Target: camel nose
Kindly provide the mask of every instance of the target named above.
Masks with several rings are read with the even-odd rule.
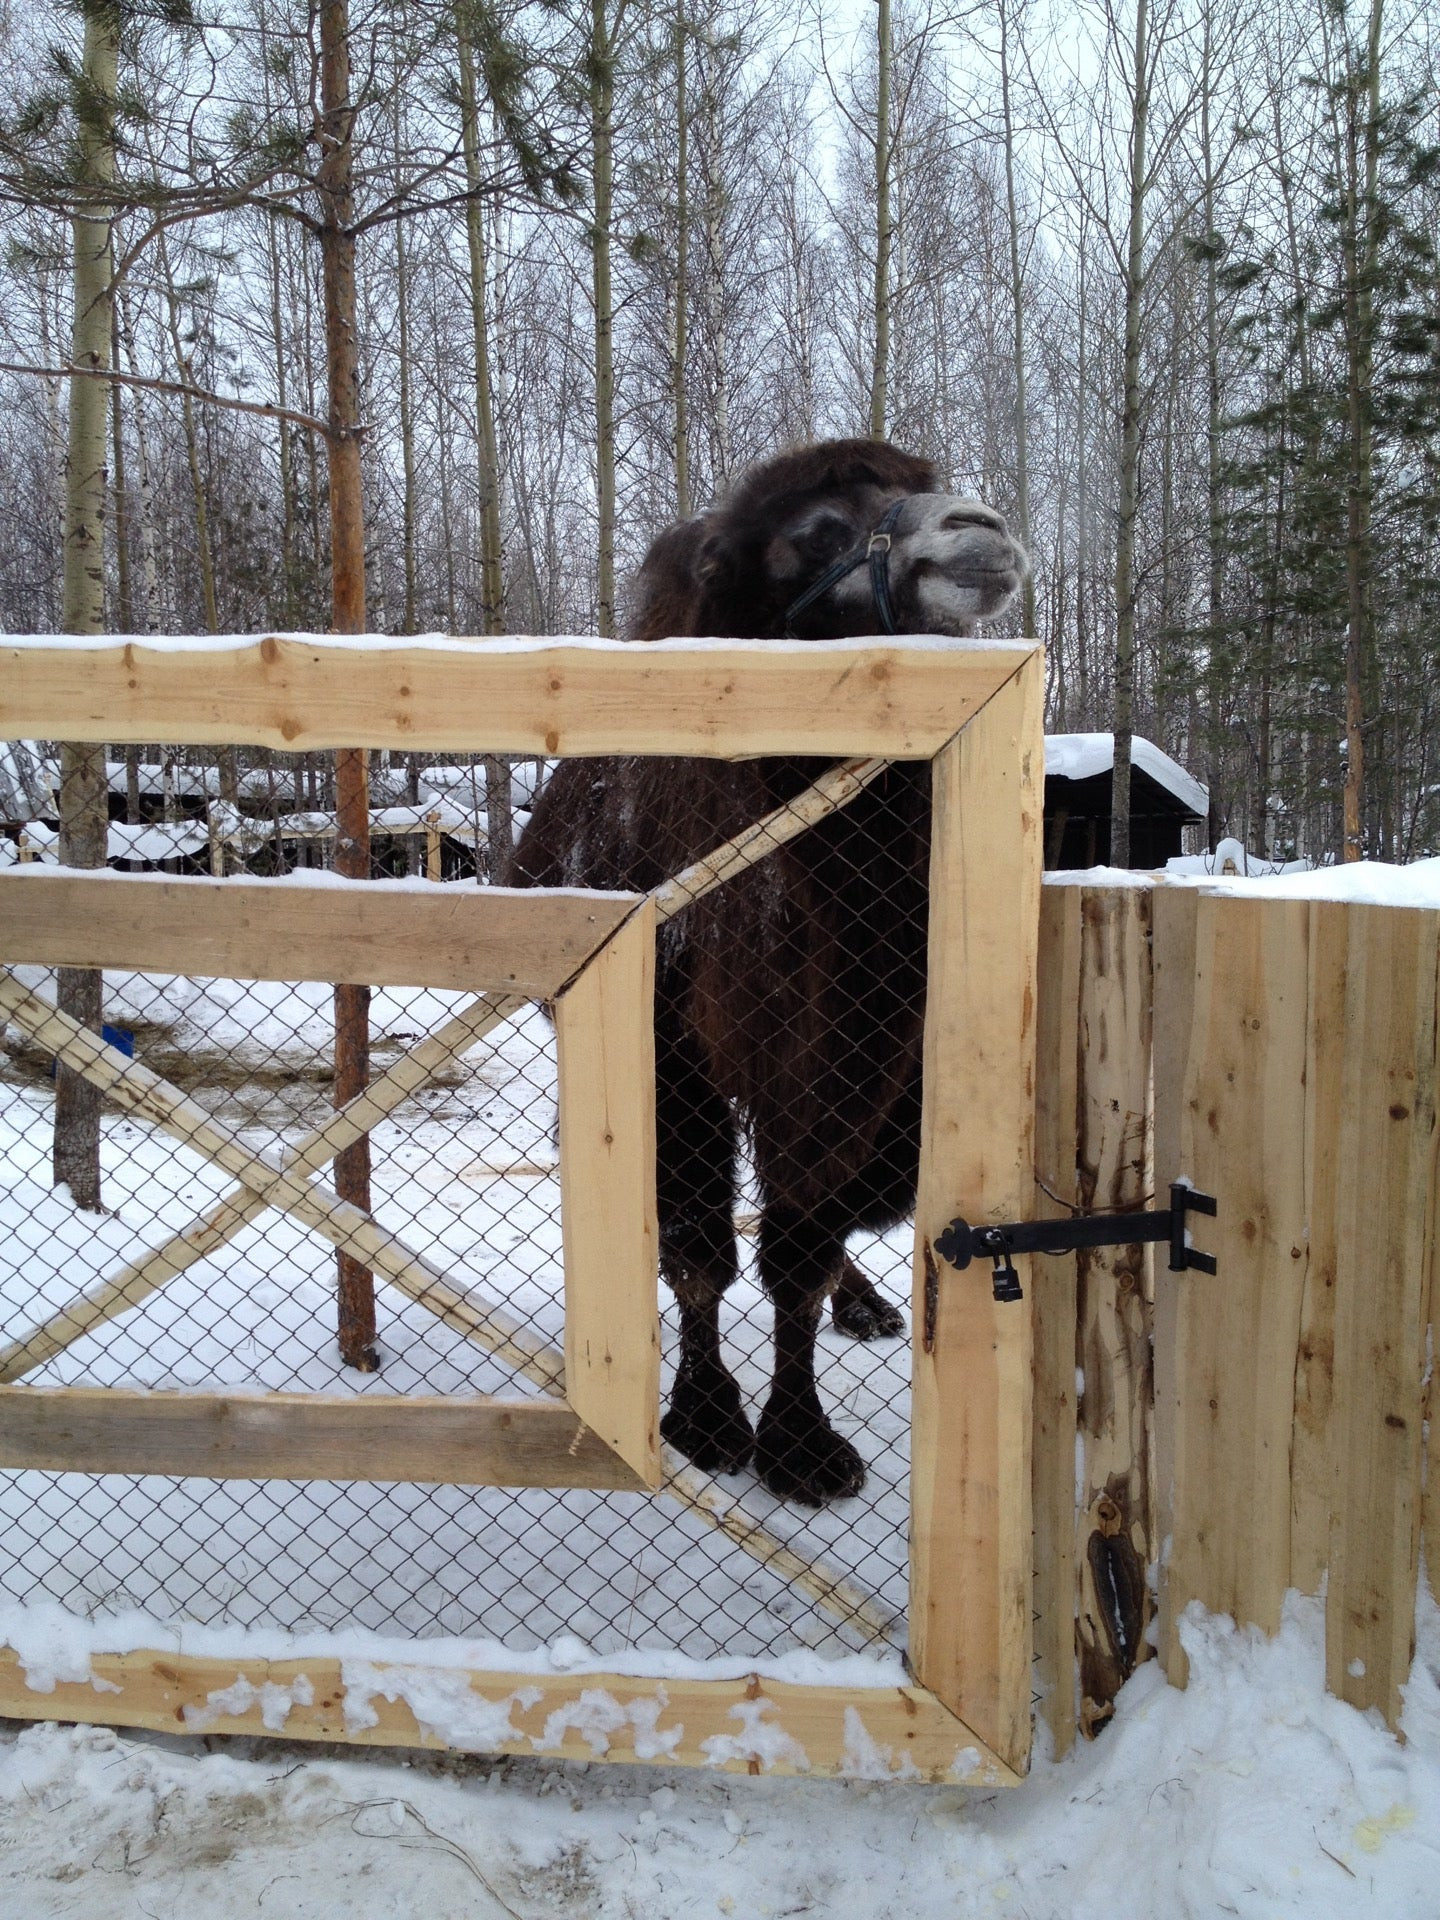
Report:
[[[1008,536],[1008,524],[999,512],[976,498],[943,494],[913,495],[899,529],[903,534],[985,532]]]

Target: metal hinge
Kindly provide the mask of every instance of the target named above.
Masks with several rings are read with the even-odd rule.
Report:
[[[1114,1214],[1082,1214],[1075,1217],[973,1227],[958,1217],[934,1240],[934,1250],[955,1268],[963,1271],[975,1257],[989,1257],[994,1261],[993,1284],[996,1301],[1017,1301],[1024,1297],[1010,1255],[1017,1252],[1059,1255],[1090,1247],[1169,1241],[1169,1269],[1176,1272],[1193,1269],[1209,1274],[1217,1272],[1215,1257],[1192,1248],[1187,1242],[1186,1216],[1191,1213],[1216,1216],[1217,1200],[1179,1181],[1170,1187],[1171,1204],[1168,1209]]]

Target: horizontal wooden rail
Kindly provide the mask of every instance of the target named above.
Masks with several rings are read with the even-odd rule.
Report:
[[[646,1483],[567,1406],[557,1401],[490,1397],[333,1396],[298,1393],[248,1394],[80,1387],[0,1387],[0,1468],[71,1472],[541,1487],[581,1486],[640,1491]]]
[[[487,987],[545,999],[555,994],[634,911],[641,896],[471,887],[425,888],[402,881],[269,881],[72,872],[31,866],[0,872],[0,961],[89,966],[237,979],[348,981],[469,991]]]
[[[486,751],[541,756],[643,753],[743,757],[761,754],[871,754],[931,758],[1037,651],[1032,641],[661,642],[643,646],[614,642],[410,641],[303,636],[147,645],[129,639],[104,643],[40,636],[0,645],[0,738],[54,738],[115,743],[245,744],[295,752],[355,743],[411,751]]]
[[[863,1689],[789,1684],[748,1673],[729,1679],[649,1678],[610,1673],[516,1673],[328,1659],[234,1660],[152,1650],[92,1656],[91,1680],[59,1680],[44,1692],[28,1689],[18,1655],[0,1647],[0,1715],[220,1735],[281,1735],[287,1739],[423,1748],[689,1765],[747,1774],[889,1777],[989,1787],[1017,1785],[1019,1777],[923,1686]],[[426,1716],[426,1703],[442,1706],[448,1740]]]

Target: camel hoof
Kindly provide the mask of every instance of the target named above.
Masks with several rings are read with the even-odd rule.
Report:
[[[754,1435],[748,1419],[740,1408],[737,1390],[733,1407],[717,1403],[718,1396],[689,1395],[672,1405],[661,1420],[661,1438],[705,1473],[740,1473],[750,1464],[754,1451]]]
[[[865,1342],[904,1336],[907,1329],[904,1314],[868,1284],[863,1292],[834,1296],[831,1307],[832,1321],[836,1331],[854,1340]]]
[[[768,1416],[762,1416],[756,1440],[756,1468],[762,1485],[778,1498],[814,1508],[860,1493],[866,1481],[866,1468],[858,1451],[826,1423],[813,1424],[797,1431]]]

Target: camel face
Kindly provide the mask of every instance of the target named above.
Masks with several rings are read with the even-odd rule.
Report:
[[[776,584],[791,587],[797,595],[838,561],[865,553],[872,535],[898,501],[901,509],[888,534],[888,583],[897,632],[969,635],[979,621],[1004,611],[1018,592],[1028,565],[1024,551],[1011,536],[1003,516],[976,498],[936,493],[905,494],[868,486],[809,504],[771,537],[765,551],[765,569]],[[881,631],[869,565],[861,564],[842,577],[794,622],[797,635],[804,638]]]

